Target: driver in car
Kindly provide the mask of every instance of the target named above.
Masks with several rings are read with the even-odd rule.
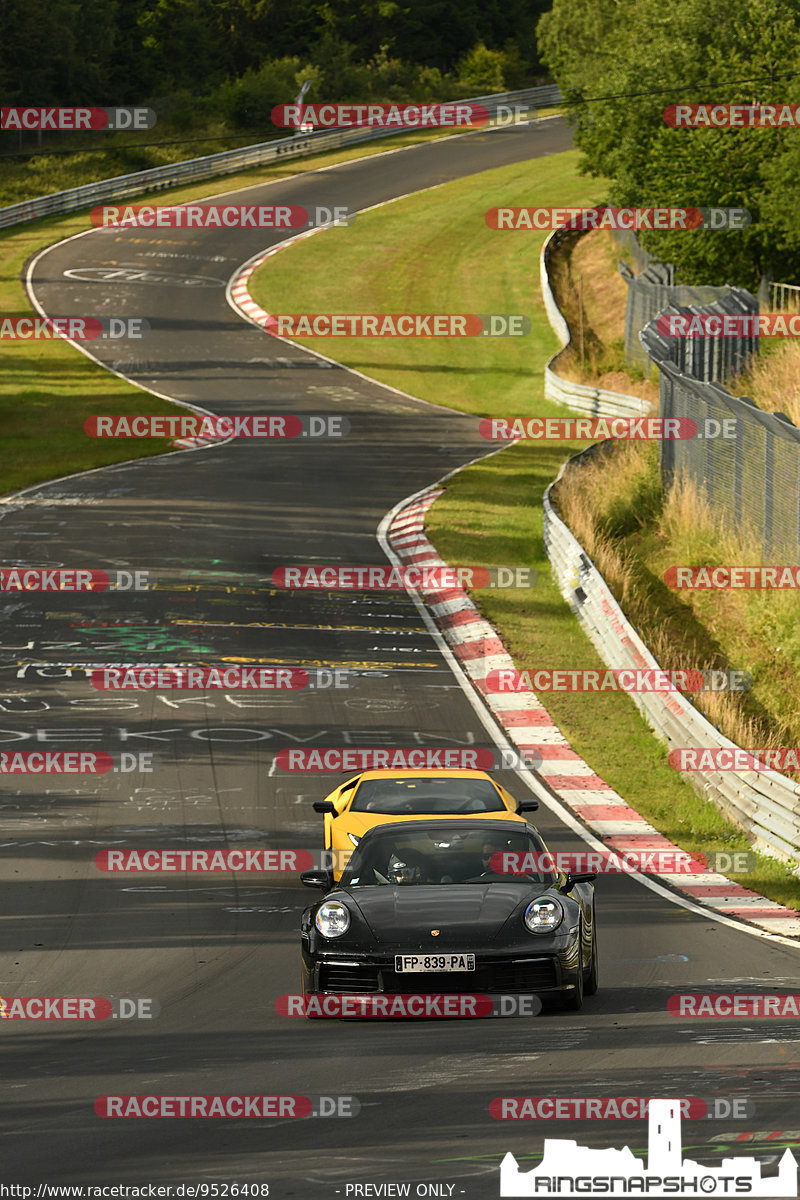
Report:
[[[505,842],[493,842],[490,840],[484,840],[481,851],[481,877],[486,876],[492,876],[498,873],[492,869],[492,857],[502,852],[506,847]]]
[[[393,855],[388,867],[387,874],[390,883],[399,885],[414,884],[425,882],[429,879],[423,855],[408,851],[400,851],[395,855]]]

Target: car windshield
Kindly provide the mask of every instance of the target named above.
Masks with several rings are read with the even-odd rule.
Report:
[[[507,811],[498,791],[490,780],[477,778],[442,778],[411,775],[407,777],[363,780],[357,789],[350,811],[391,815],[412,815],[416,814],[451,815]]]
[[[456,827],[411,827],[383,826],[369,833],[353,853],[341,881],[342,887],[448,884],[484,884],[512,880],[549,886],[555,879],[543,840],[529,830],[504,833],[494,829],[481,829],[479,824],[468,827],[460,825]]]

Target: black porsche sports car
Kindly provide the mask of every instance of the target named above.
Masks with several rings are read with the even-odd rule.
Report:
[[[311,870],[300,875],[305,886],[322,888],[327,894],[303,913],[301,922],[303,989],[306,996],[329,993],[448,994],[524,993],[561,998],[566,1008],[577,1010],[599,986],[593,875],[565,875],[539,869],[547,849],[536,828],[526,823],[511,828],[506,820],[450,820],[395,822],[366,831],[335,888],[330,870]]]

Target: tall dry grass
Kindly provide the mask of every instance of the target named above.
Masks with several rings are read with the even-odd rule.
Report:
[[[771,348],[769,352],[755,360],[747,374],[740,377],[739,382],[744,393],[750,396],[760,409],[771,412],[778,411],[785,413],[796,426],[800,427],[800,342],[789,339]]]
[[[647,565],[655,543],[673,562],[688,565],[758,565],[764,559],[753,529],[729,530],[715,513],[702,490],[687,477],[680,475],[662,497],[655,445],[625,441],[596,453],[586,461],[568,466],[558,486],[556,499],[563,519],[601,573],[628,618],[661,666],[669,670],[747,668],[749,663],[730,663],[717,647],[717,629],[688,620],[684,600],[666,593],[666,587]],[[800,710],[767,716],[742,693],[704,692],[691,695],[692,702],[724,735],[740,746],[765,749],[800,743]],[[753,592],[726,592],[724,603],[737,609],[737,619],[748,626],[748,615],[763,610],[766,597]],[[798,605],[793,593],[779,593],[766,598],[766,606],[773,614],[775,603],[796,614]],[[648,536],[652,544],[641,547]]]

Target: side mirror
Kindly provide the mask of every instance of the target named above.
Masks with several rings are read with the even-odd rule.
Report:
[[[539,807],[539,803],[538,799],[532,798],[518,802],[516,811],[518,815],[526,812],[532,812],[537,811]]]
[[[578,873],[574,874],[567,874],[566,879],[560,890],[566,893],[571,891],[575,884],[583,882],[593,882],[597,878],[596,874],[588,873]]]
[[[301,882],[304,886],[326,890],[330,890],[333,885],[333,879],[331,870],[324,869],[314,869],[303,872],[300,876]]]
[[[323,814],[331,814],[336,815],[337,811],[332,801],[324,800],[321,801],[315,801],[312,806],[315,812]]]

